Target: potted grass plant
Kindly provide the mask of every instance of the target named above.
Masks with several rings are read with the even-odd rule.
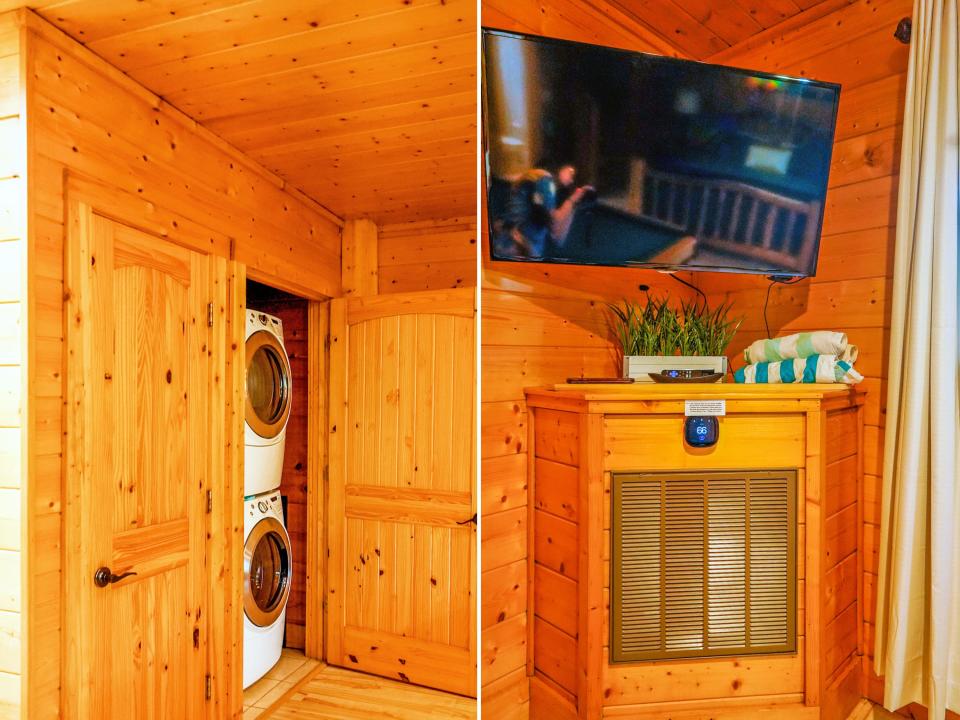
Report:
[[[665,369],[700,369],[723,373],[727,372],[726,350],[740,325],[741,319],[731,317],[732,303],[722,303],[711,310],[706,302],[684,301],[676,308],[671,306],[667,298],[657,298],[648,294],[642,301],[625,300],[620,304],[609,304],[612,331],[623,353],[623,376],[650,382],[649,373],[658,373]]]

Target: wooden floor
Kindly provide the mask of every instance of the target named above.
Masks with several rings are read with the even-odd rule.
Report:
[[[244,692],[244,720],[355,720],[375,717],[387,720],[407,720],[436,719],[464,720],[476,718],[476,701],[472,699],[317,663],[304,657],[301,652],[285,649],[280,661],[270,673]]]

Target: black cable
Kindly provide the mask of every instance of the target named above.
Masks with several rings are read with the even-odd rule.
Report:
[[[763,307],[763,316],[767,338],[771,338],[770,330],[767,315],[767,310],[770,294],[772,287],[776,284],[792,285],[797,283],[806,278],[803,277],[797,277],[790,279],[786,279],[775,276],[769,276],[770,283],[768,287]]]
[[[708,304],[707,297],[703,291],[691,283],[684,280],[675,274],[673,273],[668,273],[672,278],[686,286],[692,289],[700,295],[703,299],[705,307]]]
[[[769,283],[763,307],[763,316],[767,338],[771,337],[767,315],[767,308],[769,300],[771,290],[774,285],[777,281],[774,279]]]

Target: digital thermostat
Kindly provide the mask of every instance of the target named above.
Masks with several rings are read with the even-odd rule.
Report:
[[[685,418],[684,429],[685,442],[692,447],[712,447],[717,443],[719,436],[719,423],[717,417],[711,416],[690,416]]]

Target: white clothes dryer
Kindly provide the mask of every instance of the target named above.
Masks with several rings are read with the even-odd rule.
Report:
[[[265,675],[278,661],[282,651],[285,626],[285,612],[290,590],[292,567],[289,536],[284,525],[281,496],[279,490],[244,498],[245,541],[244,550],[243,606],[244,610],[243,687],[247,687]]]
[[[271,491],[280,487],[285,441],[286,427],[291,407],[292,380],[289,359],[284,346],[282,324],[279,318],[249,308],[246,313],[245,354],[246,359],[244,489],[244,495],[248,496]]]

